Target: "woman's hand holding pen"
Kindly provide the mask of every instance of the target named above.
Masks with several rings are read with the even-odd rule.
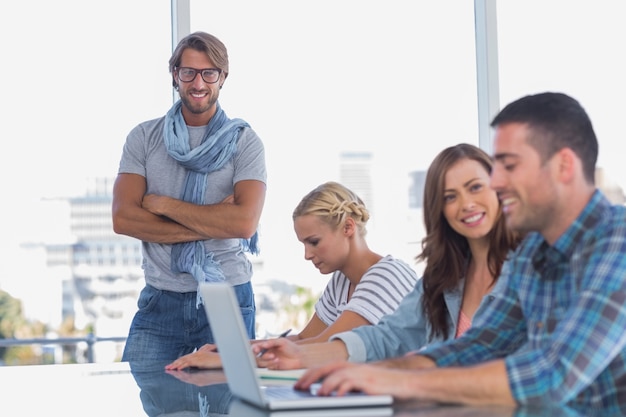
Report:
[[[299,369],[304,368],[302,361],[303,354],[301,346],[284,337],[282,338],[270,339],[256,342],[252,347],[254,353],[257,354],[257,366],[270,369]],[[263,354],[258,356],[263,350]]]
[[[284,338],[288,336],[291,331],[291,329],[288,329],[280,334],[278,337],[280,338]],[[259,358],[264,355],[267,351],[267,349],[262,349],[256,354],[257,358]]]

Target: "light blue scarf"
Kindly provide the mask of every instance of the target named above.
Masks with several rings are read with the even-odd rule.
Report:
[[[188,130],[181,111],[182,104],[179,99],[172,107],[165,116],[164,141],[168,154],[188,171],[181,199],[196,204],[204,204],[208,174],[221,168],[231,159],[237,149],[237,141],[243,128],[249,126],[246,122],[240,119],[229,119],[218,103],[216,113],[209,122],[206,132],[201,144],[194,149],[190,149]],[[173,244],[171,255],[171,268],[174,273],[186,272],[191,274],[199,283],[208,282],[225,281],[224,276],[218,262],[214,260],[212,253],[206,253],[203,240]],[[244,250],[254,254],[258,254],[258,232],[250,240],[242,239],[242,245]]]

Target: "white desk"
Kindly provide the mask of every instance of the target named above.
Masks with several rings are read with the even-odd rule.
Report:
[[[164,364],[133,364],[132,372],[128,363],[52,365],[30,366],[0,366],[0,408],[2,415],[21,416],[105,417],[178,416],[195,416],[202,417],[227,414],[233,399],[221,371],[178,371],[172,374],[164,371]],[[394,404],[393,417],[574,417],[591,415],[573,413],[567,410],[517,410],[509,408],[487,407],[461,407],[414,404]],[[254,416],[271,416],[259,410]],[[324,416],[332,417],[332,411],[327,411]]]

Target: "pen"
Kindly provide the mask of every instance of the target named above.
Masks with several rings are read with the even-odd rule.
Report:
[[[281,338],[286,337],[291,331],[291,329],[287,329],[287,330],[281,333],[278,337]],[[257,354],[257,358],[259,358],[264,355],[267,351],[267,349],[263,349]]]

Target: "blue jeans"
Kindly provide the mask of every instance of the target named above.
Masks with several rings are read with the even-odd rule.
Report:
[[[196,309],[197,292],[181,293],[159,290],[147,284],[139,295],[138,304],[138,309],[132,321],[121,361],[172,361],[183,355],[190,353],[204,344],[209,343],[213,344],[214,340],[205,311],[201,305]],[[240,306],[245,325],[250,339],[255,339],[255,315],[256,311],[252,286],[250,282],[233,287]]]

